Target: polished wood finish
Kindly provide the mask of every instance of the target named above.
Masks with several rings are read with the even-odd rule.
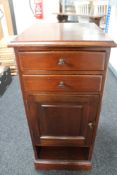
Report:
[[[37,169],[38,169],[53,170],[51,169],[64,170],[62,169],[67,170],[83,170],[87,171],[91,170],[92,166],[91,162],[89,161],[84,160],[86,161],[78,161],[70,160],[72,161],[66,160],[68,161],[62,160],[57,161],[53,160],[38,160],[34,162],[36,170]]]
[[[91,23],[82,23],[84,24],[76,23],[53,23],[49,24],[45,23],[46,24],[41,24],[37,23],[21,34],[20,36],[16,37],[15,41],[12,41],[9,45],[14,47],[29,46],[39,46],[46,49],[49,47],[53,46],[54,47],[65,47],[65,48],[69,46],[70,48],[79,47],[90,47],[88,46],[97,47],[115,47],[116,45],[108,36],[103,33],[101,29],[98,28],[95,24]]]
[[[90,170],[92,166],[91,160],[96,133],[98,125],[101,103],[104,87],[105,80],[109,57],[111,47],[115,47],[117,45],[110,39],[94,24],[37,24],[32,27],[19,36],[8,45],[14,47],[16,55],[19,72],[21,87],[23,95],[24,103],[33,146],[35,156],[35,160],[34,164],[36,169],[51,169]]]
[[[92,53],[88,51],[83,52],[79,51],[75,52],[76,51],[52,51],[50,52],[19,52],[20,62],[21,69],[22,71],[29,70],[31,71],[36,70],[76,70],[104,70],[105,60],[105,52],[92,52]]]
[[[59,146],[57,145],[64,146],[79,146],[85,146],[90,144],[92,140],[92,134],[94,127],[90,128],[89,123],[95,124],[97,110],[97,106],[99,101],[99,97],[96,95],[89,96],[69,95],[59,95],[58,99],[57,96],[53,98],[53,95],[42,94],[40,95],[30,95],[28,101],[28,106],[30,122],[32,123],[33,137],[34,141],[35,139],[35,144],[45,146],[45,145],[52,146]]]
[[[101,91],[102,80],[102,76],[100,75],[35,75],[37,76],[31,75],[24,75],[22,78],[23,83],[25,92],[26,91],[42,91],[49,92],[53,91],[60,92],[74,92],[72,91],[79,92],[86,91],[90,92],[93,91],[97,92]],[[33,83],[33,87],[32,85]]]

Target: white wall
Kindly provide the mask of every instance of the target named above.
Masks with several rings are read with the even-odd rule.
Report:
[[[109,32],[108,33],[111,38],[117,43],[117,6],[113,6],[111,12],[110,20],[109,27]],[[111,65],[115,70],[117,73],[117,48],[113,48],[111,51],[110,59],[110,63]]]
[[[42,20],[36,19],[32,13],[29,6],[29,0],[13,0],[15,16],[16,18],[16,22],[18,34],[22,32],[31,25],[35,22],[57,22],[56,15],[53,14],[53,12],[58,12],[59,7],[58,4],[59,0],[43,0],[44,14],[44,19]],[[32,4],[32,6],[35,5],[33,4],[34,0],[31,0]]]

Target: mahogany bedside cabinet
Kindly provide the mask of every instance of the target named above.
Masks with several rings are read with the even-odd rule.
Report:
[[[16,56],[19,73],[20,81],[24,102],[26,114],[33,146],[35,158],[34,164],[37,169],[68,169],[73,170],[77,169],[84,170],[90,170],[92,167],[91,159],[94,145],[99,118],[106,74],[111,47],[115,47],[116,45],[112,40],[108,38],[106,34],[93,23],[82,24],[78,23],[55,23],[51,24],[36,24],[24,32],[8,45],[14,47]]]

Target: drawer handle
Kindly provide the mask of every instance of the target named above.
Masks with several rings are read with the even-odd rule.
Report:
[[[58,62],[58,65],[64,65],[65,63],[64,59],[62,58],[60,58]]]
[[[95,122],[89,122],[88,125],[91,130],[95,127]]]
[[[62,81],[60,81],[58,86],[61,88],[64,88],[65,86],[64,82]]]

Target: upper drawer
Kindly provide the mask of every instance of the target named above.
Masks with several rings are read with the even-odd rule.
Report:
[[[91,51],[93,52],[85,51],[50,51],[48,52],[19,52],[19,59],[21,70],[61,70],[80,70],[78,71],[87,70],[104,70],[105,60],[105,52],[99,52]]]

